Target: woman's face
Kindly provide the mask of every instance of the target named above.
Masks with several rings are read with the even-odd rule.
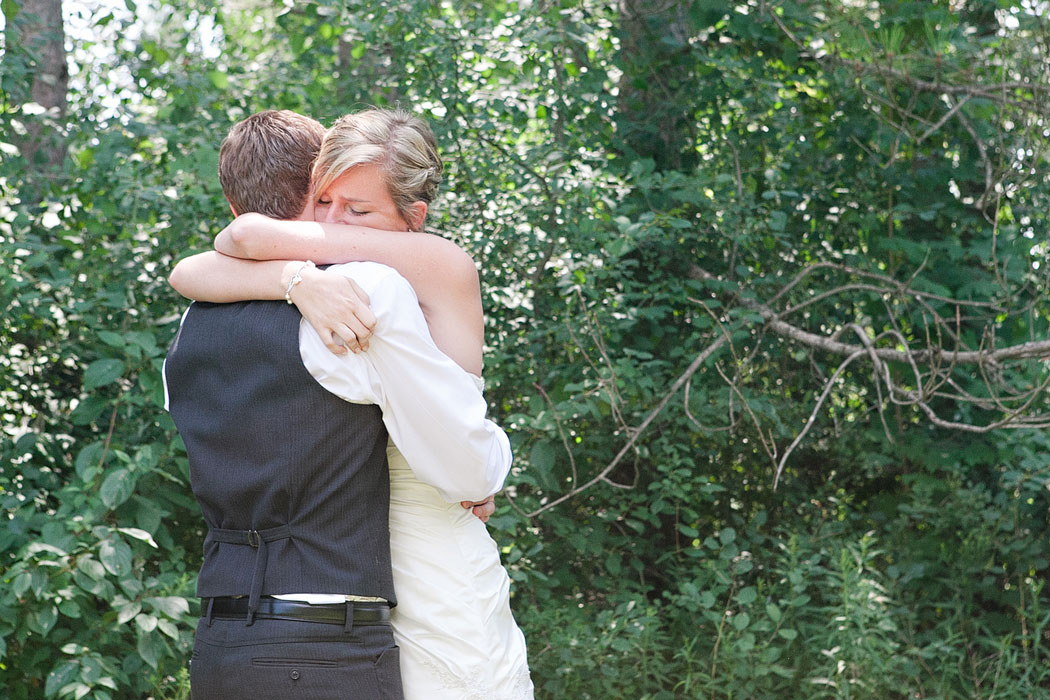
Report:
[[[410,228],[401,215],[389,194],[383,174],[377,164],[363,164],[349,169],[336,179],[325,191],[318,193],[314,200],[314,219],[319,222],[359,225],[376,229],[395,231],[406,231]]]

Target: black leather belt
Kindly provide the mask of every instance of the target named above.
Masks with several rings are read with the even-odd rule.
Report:
[[[245,530],[210,528],[205,541],[206,546],[211,542],[216,542],[249,547],[256,549],[255,565],[252,577],[249,595],[249,603],[246,614],[248,625],[252,623],[259,604],[264,585],[264,578],[267,567],[268,557],[268,543],[293,537],[291,529],[287,524],[275,527],[259,530],[251,529]]]
[[[342,625],[347,628],[356,625],[388,625],[390,618],[390,609],[388,603],[374,602],[353,602],[329,604],[317,604],[263,597],[259,601],[254,613],[254,619],[277,619]],[[202,600],[202,610],[206,616],[217,619],[247,619],[249,612],[249,598],[220,597]],[[348,626],[348,612],[351,616]]]

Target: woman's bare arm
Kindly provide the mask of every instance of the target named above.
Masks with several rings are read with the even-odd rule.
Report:
[[[315,291],[323,303],[309,302],[299,304],[300,311],[316,330],[328,348],[337,354],[367,350],[370,336],[376,320],[368,306],[368,295],[348,278],[304,266],[304,261],[248,261],[214,252],[206,252],[180,260],[169,277],[169,283],[182,295],[193,300],[222,303],[250,300],[283,300],[287,291],[294,302],[298,302],[302,287]],[[289,283],[297,272],[304,281],[289,289]]]
[[[298,264],[290,261],[312,260],[318,263],[369,260],[391,265],[413,285],[437,347],[468,371],[480,375],[482,365],[483,321],[478,273],[471,256],[450,241],[427,233],[382,231],[355,226],[298,221],[280,221],[256,214],[245,214],[236,219],[216,237],[216,248],[226,256],[206,253],[180,261],[171,275],[172,285],[186,297],[204,301],[230,301],[282,297]],[[303,282],[293,288],[293,300],[323,338],[333,333],[343,338],[339,328],[346,327],[357,333],[361,324],[356,301],[334,287],[338,281],[326,279],[320,271],[305,271]],[[270,261],[254,263],[249,258]],[[329,349],[340,347],[335,340]],[[240,265],[228,265],[232,258]]]
[[[283,298],[284,288],[280,286],[287,268],[293,268],[296,262],[272,260],[258,263],[220,254],[212,251],[187,257],[178,262],[169,277],[169,282],[174,289],[189,299],[220,303],[242,301],[247,299],[274,300]],[[287,275],[289,280],[295,272],[290,270]]]
[[[469,372],[481,374],[484,331],[478,272],[472,258],[457,245],[436,235],[417,232],[390,232],[350,225],[278,220],[258,214],[246,214],[238,217],[217,236],[215,244],[218,251],[231,256],[261,260],[286,259],[308,259],[320,264],[367,260],[388,264],[403,275],[415,290],[434,340],[438,347]],[[312,315],[321,316],[319,295],[310,295],[319,303]]]
[[[477,270],[471,257],[453,242],[432,234],[417,232],[391,232],[350,225],[272,219],[260,214],[244,214],[233,221],[215,238],[215,249],[228,256],[257,260],[284,260],[309,259],[319,264],[369,260],[392,266],[407,279],[416,292],[423,310],[446,303],[450,294],[477,292],[480,301]]]

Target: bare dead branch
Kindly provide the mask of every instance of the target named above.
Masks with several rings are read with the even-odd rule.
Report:
[[[964,364],[997,363],[1018,359],[1041,359],[1050,358],[1050,340],[1027,342],[990,351],[959,351],[940,348],[928,348],[923,350],[903,351],[891,348],[874,348],[874,354],[885,361],[906,363],[912,361],[924,364],[934,360]],[[782,320],[782,316],[767,305],[745,298],[739,298],[742,306],[758,313],[778,335],[790,338],[810,347],[822,349],[839,355],[850,355],[857,351],[859,347],[806,331]],[[899,291],[917,297],[931,298],[964,306],[998,307],[989,303],[960,301],[903,288],[900,283],[894,282],[893,288],[884,290],[887,294]],[[873,277],[880,276],[831,263],[816,263],[801,273],[772,298],[775,299],[782,297],[786,290],[796,285],[815,268],[832,268]],[[702,279],[715,280],[715,276],[697,267]]]
[[[715,368],[719,375],[726,383],[734,394],[738,396],[746,410],[755,428],[764,450],[772,463],[776,466],[776,445],[771,435],[768,441],[763,431],[761,423],[751,408],[750,404],[744,396],[739,387],[737,382],[733,381],[724,373],[717,363]]]
[[[938,130],[964,105],[972,98],[968,95],[954,104],[950,110],[946,113],[934,124],[925,132],[916,139],[916,144],[920,144]]]
[[[726,338],[722,336],[716,339],[696,357],[686,370],[679,376],[662,399],[650,412],[638,427],[631,431],[631,437],[610,463],[603,468],[597,475],[587,482],[569,491],[532,512],[526,515],[531,518],[559,504],[605,479],[633,447],[645,430],[662,411],[665,406],[678,391],[699,369],[705,361],[726,344]]]
[[[873,348],[874,355],[883,360],[892,362],[925,364],[935,360],[963,364],[1001,363],[1008,360],[1025,359],[1045,359],[1050,357],[1050,340],[1028,342],[991,351],[964,351],[960,352],[938,348],[929,348],[921,350],[905,351],[889,348]],[[857,351],[857,346],[844,343],[800,329],[779,319],[778,315],[771,310],[756,304],[755,309],[776,333],[792,339],[809,347],[820,349],[839,355],[848,355]]]
[[[773,483],[773,489],[777,487],[781,475],[789,457],[815,423],[820,410],[839,377],[853,361],[865,355],[867,351],[863,349],[852,354],[843,361],[825,384],[824,388],[803,428],[796,436],[782,456],[775,472]]]
[[[547,403],[552,413],[565,451],[569,460],[572,473],[572,485],[575,486],[578,482],[578,474],[574,456],[560,417],[557,413],[555,405],[543,387],[538,383],[534,382],[533,385],[541,394]]]
[[[765,303],[737,294],[738,310],[748,310],[762,319],[764,330],[808,348],[845,357],[826,381],[804,425],[781,455],[771,433],[767,435],[740,386],[740,377],[730,377],[717,365],[716,370],[731,390],[730,399],[739,400],[757,432],[763,448],[775,466],[773,485],[775,489],[790,457],[813,428],[829,396],[845,372],[859,359],[868,358],[873,374],[876,407],[887,440],[895,440],[884,411],[887,404],[918,408],[933,425],[948,429],[982,433],[1002,428],[1035,429],[1050,427],[1050,413],[1028,414],[1050,387],[1050,375],[1037,386],[1015,391],[1004,377],[1009,363],[1019,360],[1050,360],[1050,340],[1035,340],[997,348],[992,334],[986,333],[977,349],[966,348],[959,340],[963,307],[979,312],[975,318],[1006,312],[998,303],[957,300],[911,289],[918,271],[905,281],[835,263],[815,263],[800,271]],[[690,298],[713,319],[719,334],[690,364],[636,428],[628,426],[619,418],[628,441],[605,467],[584,483],[575,483],[568,491],[527,514],[531,519],[601,482],[621,489],[634,487],[612,481],[610,475],[679,390],[685,386],[685,415],[700,430],[706,429],[689,411],[688,398],[692,377],[709,357],[727,345],[738,367],[741,362],[724,321],[730,314],[717,315],[703,300]],[[854,291],[866,291],[883,300],[891,326],[874,336],[859,323],[851,321],[823,334],[809,331],[784,319],[814,304]],[[869,280],[863,283],[850,282],[778,311],[772,305],[821,268]],[[941,418],[930,402],[944,398],[1000,414],[995,420],[979,425]],[[914,347],[902,328],[890,299],[909,299],[918,304],[923,320],[914,330],[926,330],[920,347]],[[960,366],[976,366],[989,395],[980,397],[959,387],[953,376]],[[907,367],[913,386],[902,386],[890,368],[894,363]],[[719,279],[694,264],[688,276],[701,281]],[[955,308],[954,327],[932,305],[945,304]],[[611,359],[600,346],[601,361],[611,367]],[[762,342],[756,342],[748,354],[752,360]],[[856,336],[857,343],[842,339],[846,332]],[[943,347],[946,338],[955,343],[955,348]]]
[[[883,379],[880,375],[880,369],[884,369],[885,365],[875,355],[873,342],[867,335],[866,331],[858,325],[851,323],[846,328],[853,330],[861,341],[872,361],[874,382],[877,398],[876,405],[886,438],[891,444],[895,444],[896,440],[893,436],[885,420],[882,391],[882,385]],[[888,387],[892,389],[892,384],[887,368],[886,375],[884,379]]]
[[[954,299],[910,288],[909,283],[903,283],[893,277],[832,262],[818,262],[807,266],[794,277],[791,282],[783,287],[766,303],[770,306],[793,289],[805,279],[817,271],[828,269],[845,274],[878,281],[886,287],[885,292],[905,294],[914,298],[940,302],[965,308],[986,309],[999,313],[1004,313],[1010,311],[997,303]],[[713,280],[718,278],[704,270],[698,268],[694,273],[696,279]],[[918,271],[912,275],[913,279]]]

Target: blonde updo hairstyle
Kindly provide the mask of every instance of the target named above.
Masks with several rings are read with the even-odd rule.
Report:
[[[421,201],[429,205],[435,197],[441,180],[442,166],[434,134],[424,121],[400,109],[370,108],[364,111],[344,116],[337,120],[325,135],[313,169],[313,186],[315,195],[324,192],[334,181],[351,168],[367,164],[377,164],[384,175],[387,189],[401,217],[412,228],[414,215],[412,204]]]

